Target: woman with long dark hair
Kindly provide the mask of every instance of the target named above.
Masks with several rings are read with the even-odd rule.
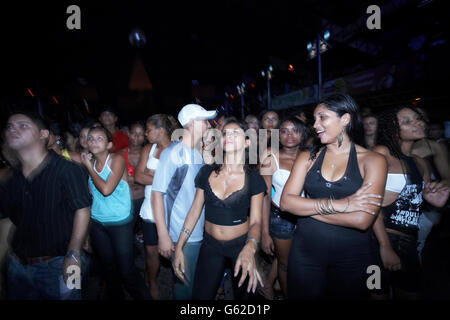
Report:
[[[94,127],[89,130],[88,137],[89,154],[81,154],[82,163],[86,168],[89,174],[89,185],[93,199],[91,210],[90,240],[101,264],[109,293],[111,299],[125,299],[122,284],[134,299],[138,300],[151,299],[150,294],[144,280],[140,275],[134,264],[134,255],[133,240],[134,236],[131,193],[127,178],[126,165],[123,156],[119,153],[110,153],[113,146],[113,137],[105,127]]]
[[[306,144],[308,138],[306,125],[296,117],[289,117],[282,121],[280,127],[280,140],[281,150],[273,154],[269,148],[266,158],[261,165],[260,172],[266,182],[269,191],[273,188],[273,193],[265,195],[263,207],[262,236],[262,240],[261,247],[266,254],[275,255],[275,259],[272,263],[276,268],[276,272],[282,290],[285,297],[287,296],[287,268],[288,258],[295,229],[297,216],[290,214],[279,209],[281,195],[285,184],[289,176],[295,160],[299,154],[307,149]],[[272,283],[266,283],[264,290],[269,292],[269,299],[272,295]]]
[[[151,193],[154,175],[159,163],[160,156],[163,150],[170,146],[172,133],[175,128],[172,121],[168,115],[164,114],[156,114],[149,117],[146,122],[146,129],[145,134],[149,144],[143,147],[138,164],[136,168],[135,181],[145,186],[145,196],[144,201],[140,209],[140,216],[143,220],[143,227],[144,243],[146,251],[146,265],[147,277],[150,288],[151,297],[155,300],[159,300],[159,289],[157,280],[160,267],[160,263],[158,249],[158,238],[154,216],[151,201]]]
[[[386,162],[383,157],[356,144],[361,133],[361,123],[358,106],[350,96],[342,94],[336,94],[322,100],[314,110],[314,128],[323,146],[310,152],[303,152],[297,157],[289,178],[284,188],[281,199],[281,210],[290,212],[299,216],[289,258],[287,278],[289,299],[318,299],[322,298],[347,299],[363,299],[369,296],[366,282],[368,277],[367,268],[376,262],[371,226],[380,207],[386,176]],[[304,190],[307,198],[299,196]]]
[[[378,217],[374,226],[374,230],[379,243],[380,256],[384,269],[381,293],[388,294],[389,286],[393,288],[394,297],[402,299],[416,299],[420,297],[422,274],[420,259],[417,249],[417,236],[419,225],[419,219],[423,211],[423,198],[432,205],[438,207],[442,207],[448,198],[449,190],[443,183],[431,182],[428,168],[424,159],[411,155],[411,149],[414,142],[424,137],[424,123],[419,112],[411,105],[388,110],[382,113],[379,119],[378,144],[374,149],[386,158],[388,165],[388,172],[382,208],[382,216]]]
[[[136,169],[138,164],[145,140],[145,129],[143,123],[138,120],[130,125],[130,129],[128,137],[129,141],[128,147],[124,148],[120,152],[123,156],[125,160],[127,170],[126,171],[128,175],[128,183],[129,183],[132,196],[133,218],[135,222],[135,230],[136,228],[136,223],[138,220],[141,207],[144,200],[144,186],[135,179],[135,175]]]
[[[245,134],[247,126],[239,121],[230,121],[224,125],[222,142],[224,154],[224,164],[204,165],[200,170],[195,181],[197,190],[193,204],[187,216],[181,233],[175,249],[175,257],[173,263],[173,268],[177,277],[184,281],[194,281],[193,292],[193,299],[204,300],[214,300],[224,273],[226,260],[231,259],[234,267],[234,278],[241,272],[238,285],[239,289],[235,287],[235,299],[244,299],[253,297],[247,294],[250,290],[255,291],[259,281],[262,286],[262,281],[256,267],[255,256],[260,239],[262,203],[267,187],[263,179],[257,171],[251,169],[248,163],[248,149],[250,141]],[[205,231],[199,255],[194,279],[185,279],[183,247],[201,215],[202,209],[205,203]],[[248,286],[243,285],[248,276]],[[247,293],[244,290],[247,286]]]

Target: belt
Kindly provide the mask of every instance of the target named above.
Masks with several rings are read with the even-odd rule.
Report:
[[[25,257],[20,257],[13,253],[12,255],[23,265],[30,265],[45,262],[52,259],[56,257],[57,256],[47,256],[33,257],[29,257],[23,258]]]

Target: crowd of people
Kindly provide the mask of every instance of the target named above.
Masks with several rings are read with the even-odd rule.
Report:
[[[173,273],[173,300],[214,300],[230,273],[234,300],[274,299],[276,291],[281,299],[300,300],[333,299],[342,300],[418,299],[425,297],[425,249],[433,231],[440,230],[443,239],[450,239],[447,221],[450,174],[446,140],[440,135],[427,133],[431,126],[424,110],[409,104],[375,113],[361,112],[353,98],[345,94],[335,94],[321,100],[310,115],[304,112],[282,115],[272,109],[240,119],[209,111],[196,104],[184,105],[176,117],[156,113],[120,129],[116,110],[108,106],[102,107],[97,118],[71,124],[71,128],[64,131],[59,123],[46,121],[30,110],[17,110],[9,116],[3,133],[0,206],[0,290],[3,299],[85,299],[95,269],[101,279],[102,299],[157,300],[161,298],[158,277],[162,259],[170,262]],[[145,254],[145,272],[141,273],[135,266],[137,238]],[[368,270],[375,270],[375,281],[370,285]],[[450,289],[449,282],[442,280],[443,292]],[[440,253],[447,262],[448,251]]]

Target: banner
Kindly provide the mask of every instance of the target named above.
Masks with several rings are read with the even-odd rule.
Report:
[[[395,65],[390,65],[386,64],[375,68],[363,71],[343,77],[331,80],[323,83],[322,92],[322,97],[330,95],[334,93],[346,93],[352,95],[358,95],[367,92],[391,88],[395,84],[396,76],[395,76],[397,69]],[[317,84],[290,93],[274,97],[272,100],[272,109],[279,110],[317,102],[317,90],[318,86]]]

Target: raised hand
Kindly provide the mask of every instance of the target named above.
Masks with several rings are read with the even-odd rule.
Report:
[[[424,189],[423,192],[423,198],[432,205],[439,208],[444,206],[446,203],[448,199],[450,193],[450,189],[445,183],[441,182],[432,182],[426,184]]]
[[[91,163],[92,158],[92,154],[91,153],[87,153],[83,152],[81,154],[81,161],[84,166],[88,167],[92,166],[92,161]]]

